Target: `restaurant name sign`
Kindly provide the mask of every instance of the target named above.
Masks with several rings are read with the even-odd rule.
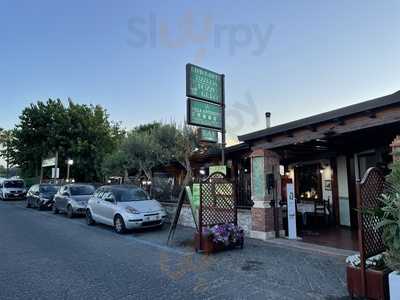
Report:
[[[188,109],[187,115],[188,119],[187,122],[191,125],[200,126],[222,130],[222,110],[221,106],[209,103],[195,99],[188,99],[187,106],[187,111]]]
[[[214,72],[191,64],[187,64],[186,67],[186,93],[188,97],[196,98],[201,99],[219,104],[223,104],[223,76]]]

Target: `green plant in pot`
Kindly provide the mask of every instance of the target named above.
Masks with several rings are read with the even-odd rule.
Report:
[[[400,299],[400,160],[393,163],[391,172],[387,179],[387,185],[381,198],[382,206],[376,209],[367,212],[379,217],[381,220],[378,225],[378,229],[382,229],[383,235],[383,240],[387,250],[386,249],[385,261],[387,266],[393,271],[389,276],[389,286],[391,299]]]

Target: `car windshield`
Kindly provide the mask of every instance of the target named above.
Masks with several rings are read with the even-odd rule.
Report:
[[[5,181],[4,183],[4,187],[7,188],[24,188],[25,186],[24,182],[19,180],[14,180],[16,181]]]
[[[141,189],[137,189],[134,188],[130,189],[118,189],[114,190],[114,193],[116,197],[116,201],[119,202],[123,202],[142,201],[147,200],[149,199],[145,191]]]
[[[87,195],[91,195],[93,194],[95,190],[93,186],[85,185],[86,186],[81,185],[83,186],[70,186],[70,191],[72,196]]]
[[[59,186],[51,185],[44,185],[40,186],[40,192],[46,194],[53,194],[57,193],[57,192],[59,188]]]

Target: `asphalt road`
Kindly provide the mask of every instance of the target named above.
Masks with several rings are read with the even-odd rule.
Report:
[[[326,257],[318,257],[275,247],[269,248],[267,252],[262,246],[254,245],[244,249],[211,256],[199,255],[183,244],[179,247],[168,247],[163,244],[167,229],[160,232],[151,231],[118,235],[110,228],[98,225],[91,227],[86,225],[84,219],[69,219],[62,215],[54,215],[50,212],[23,208],[23,203],[0,202],[0,299],[195,299],[342,299],[345,294],[342,262]],[[304,264],[304,270],[298,264],[293,267],[291,260],[298,262],[299,258]]]

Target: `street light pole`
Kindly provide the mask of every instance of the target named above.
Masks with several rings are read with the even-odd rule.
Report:
[[[69,181],[70,173],[70,166],[72,166],[74,162],[72,159],[68,159],[67,162],[67,179],[66,177],[67,182]]]

